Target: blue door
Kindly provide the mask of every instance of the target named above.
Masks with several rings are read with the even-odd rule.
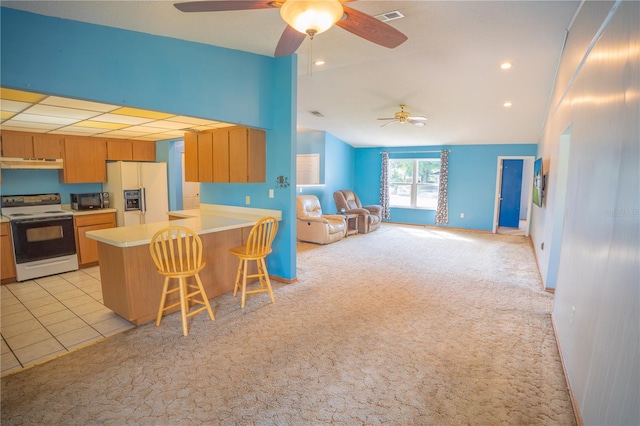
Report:
[[[523,160],[503,160],[502,165],[501,199],[500,204],[499,217],[498,226],[513,227],[518,228],[519,223],[521,196],[522,182]]]

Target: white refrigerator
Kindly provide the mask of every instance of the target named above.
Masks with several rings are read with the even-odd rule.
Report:
[[[103,191],[109,193],[110,207],[117,209],[116,216],[117,226],[127,226],[164,221],[168,221],[168,195],[167,164],[163,162],[159,163],[149,162],[128,162],[119,161],[107,163],[107,181],[103,186]],[[139,200],[131,200],[131,193],[140,195]],[[125,200],[125,192],[126,190],[129,201]]]

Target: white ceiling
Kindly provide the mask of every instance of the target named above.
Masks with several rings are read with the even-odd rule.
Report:
[[[408,36],[408,41],[392,50],[373,44],[337,27],[315,37],[312,43],[313,59],[325,59],[326,65],[312,67],[312,74],[308,72],[309,44],[306,40],[298,50],[299,71],[298,84],[298,128],[324,130],[355,147],[378,146],[410,146],[454,144],[537,143],[543,127],[556,70],[566,32],[579,5],[580,1],[381,1],[362,0],[349,3],[349,7],[373,15],[398,10],[406,17],[388,23]],[[171,1],[78,1],[1,1],[1,5],[31,12],[199,42],[271,56],[285,27],[277,9],[226,12],[184,13],[177,10]],[[424,127],[396,124],[382,127],[378,117],[392,117],[402,102],[412,115],[429,117]],[[511,61],[513,66],[509,71],[500,70],[500,63]],[[509,109],[502,106],[507,100],[514,104]],[[324,117],[313,116],[310,111],[319,111]]]

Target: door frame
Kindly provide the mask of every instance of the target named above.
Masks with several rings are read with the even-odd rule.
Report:
[[[502,177],[502,166],[503,160],[523,160],[523,170],[524,168],[524,162],[530,161],[532,165],[535,160],[535,156],[498,156],[497,161],[496,186],[494,204],[494,215],[492,233],[497,233],[499,214]],[[533,191],[529,190],[527,198],[527,215],[525,227],[525,236],[529,236],[529,226],[531,218],[532,207],[532,199]],[[525,177],[523,173],[522,181],[530,188],[533,188],[533,174],[531,173]]]

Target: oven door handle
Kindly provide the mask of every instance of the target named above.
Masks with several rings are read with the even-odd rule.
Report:
[[[73,220],[73,216],[67,215],[66,216],[48,217],[44,218],[26,219],[19,219],[11,221],[11,223],[17,224],[28,223],[39,223],[55,221],[64,220]]]

